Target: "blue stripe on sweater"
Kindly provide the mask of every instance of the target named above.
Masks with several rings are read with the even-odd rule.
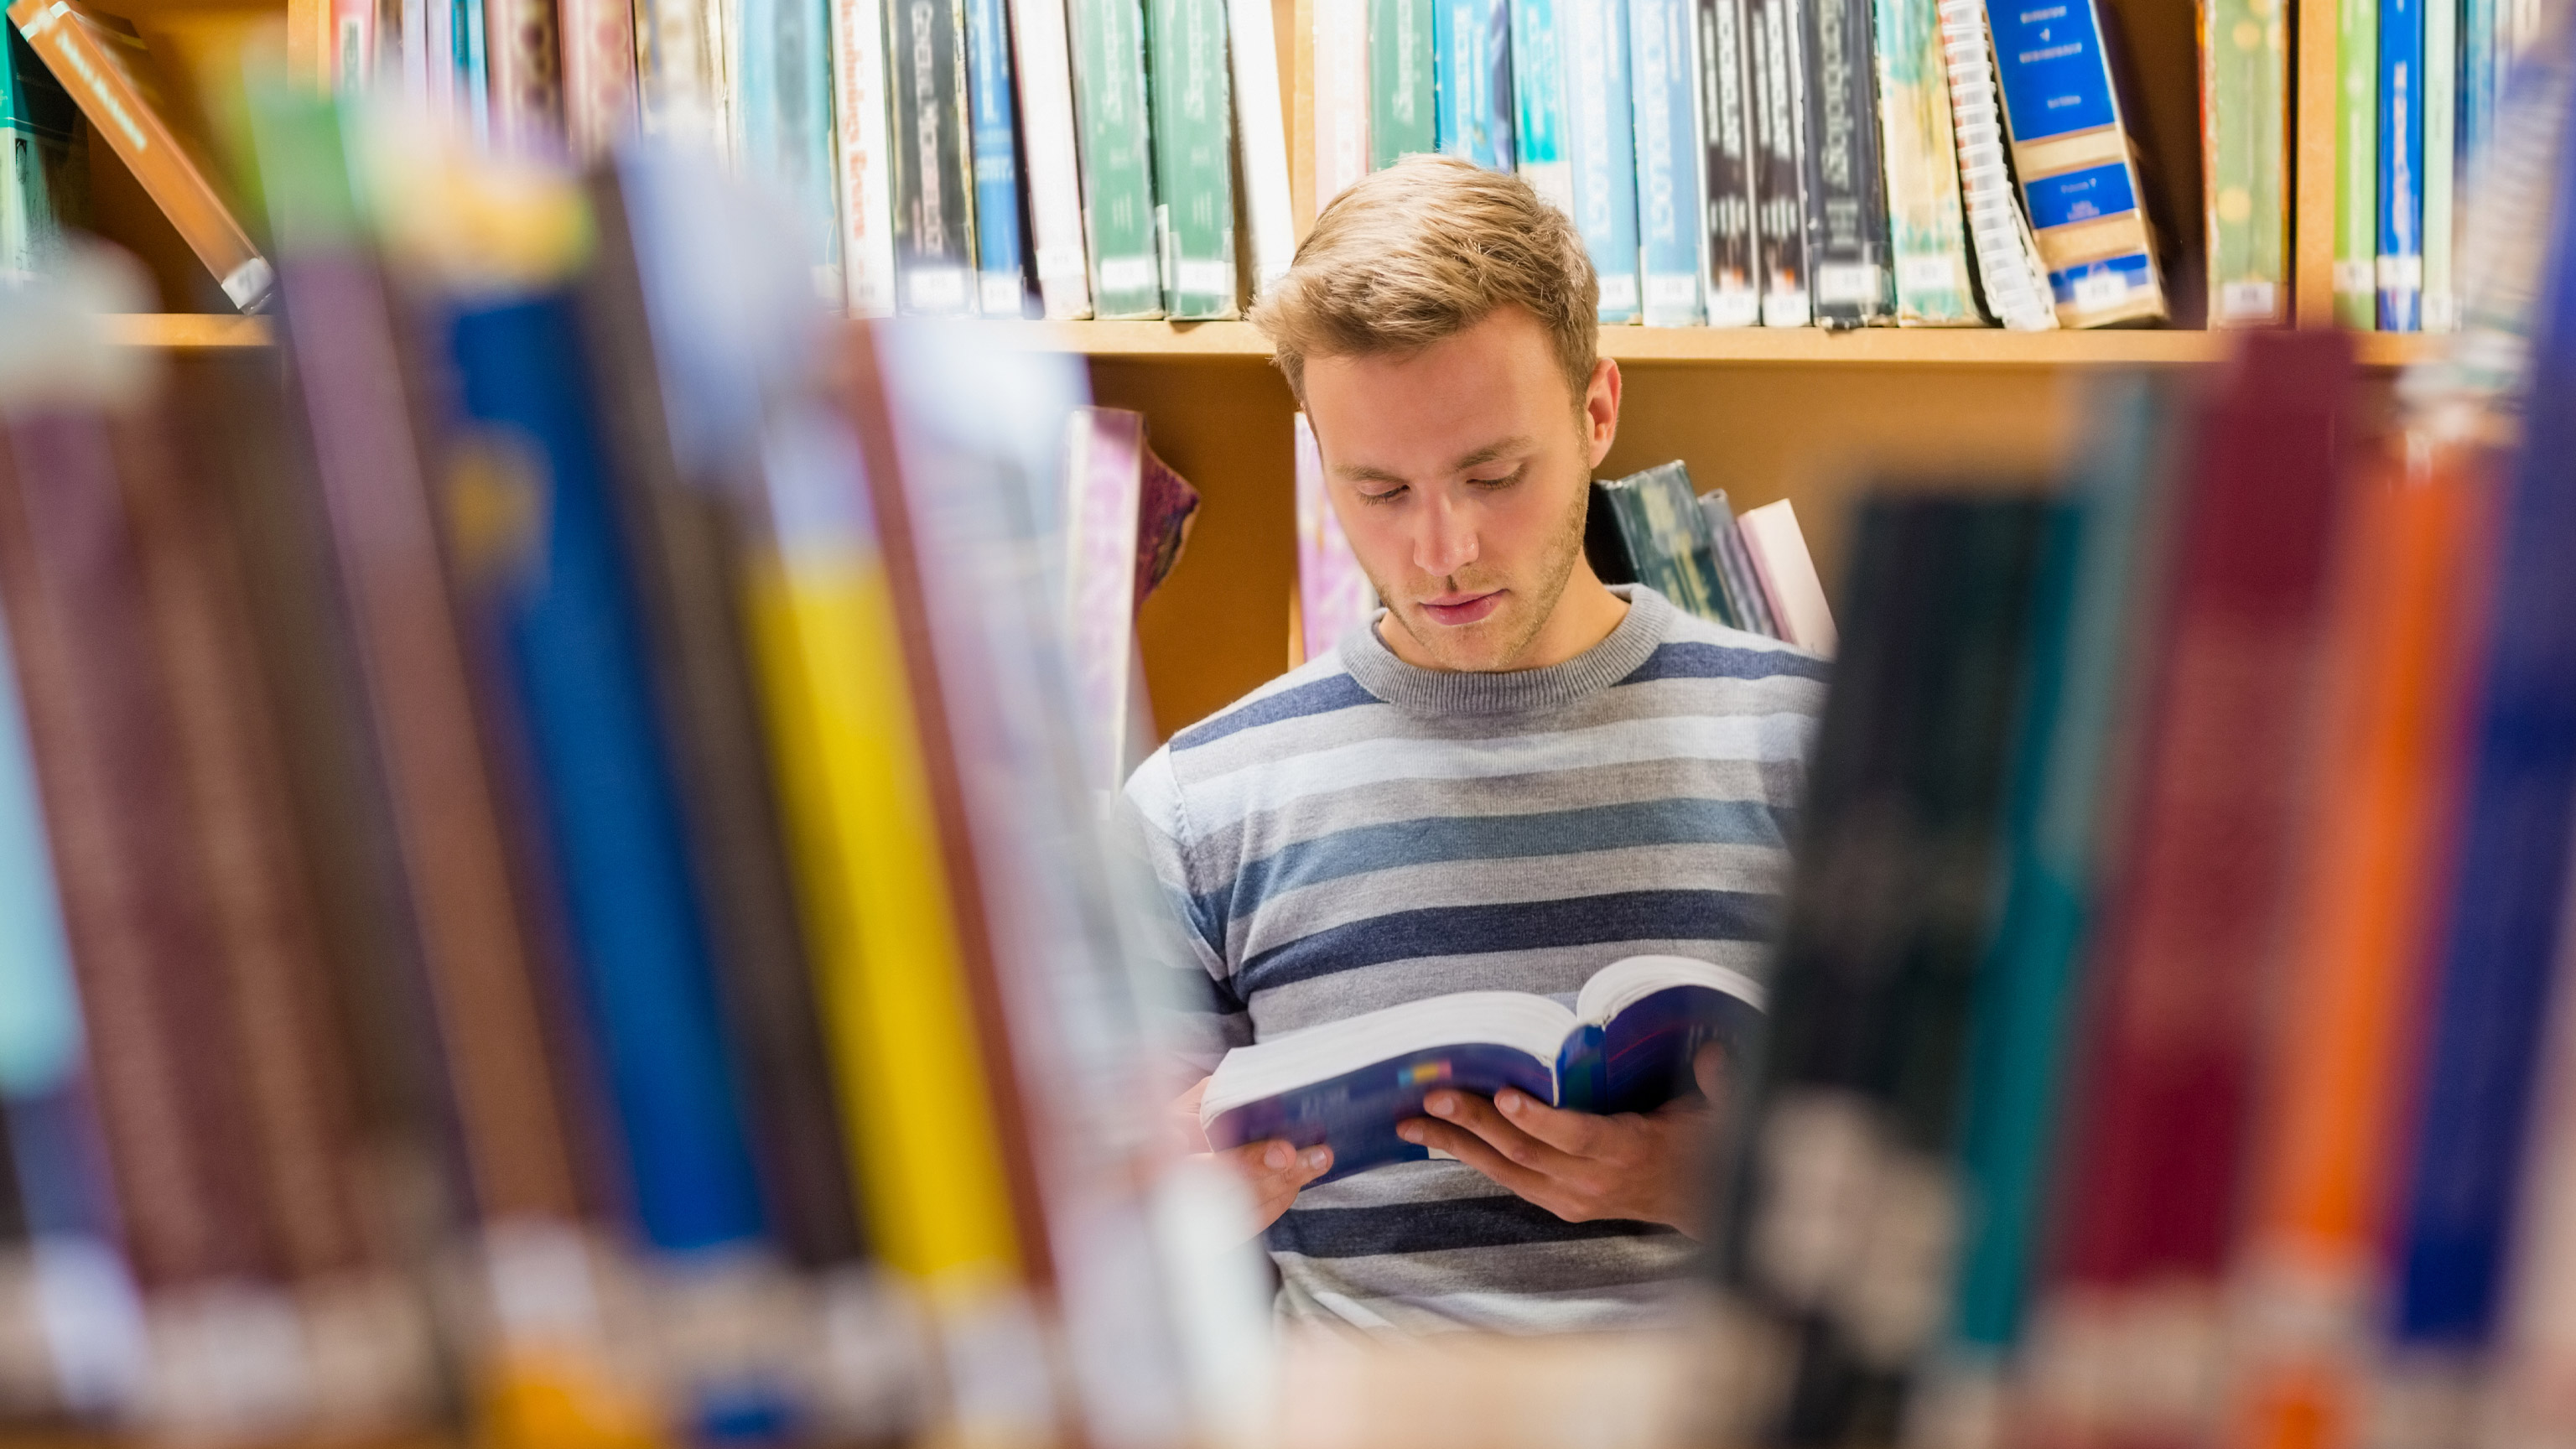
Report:
[[[1291,1208],[1265,1234],[1270,1250],[1316,1258],[1336,1258],[1672,1234],[1671,1228],[1628,1220],[1565,1221],[1548,1210],[1515,1196],[1493,1196],[1353,1208]]]
[[[1355,827],[1292,844],[1245,866],[1229,886],[1193,904],[1203,920],[1240,919],[1280,892],[1407,865],[1540,857],[1663,845],[1749,845],[1788,848],[1795,813],[1757,800],[1666,798],[1550,812],[1495,816],[1444,816]]]
[[[1675,642],[1659,645],[1638,668],[1618,682],[1623,686],[1668,679],[1756,679],[1789,676],[1824,681],[1830,678],[1830,664],[1808,655],[1786,650],[1749,649],[1701,642]]]
[[[1346,672],[1257,698],[1179,732],[1168,743],[1174,754],[1214,743],[1246,729],[1288,720],[1312,717],[1379,701]]]
[[[1235,995],[1246,1000],[1259,992],[1367,966],[1412,959],[1646,941],[1690,940],[1765,941],[1773,938],[1780,898],[1768,894],[1715,890],[1654,890],[1590,895],[1560,900],[1440,907],[1388,913],[1317,932],[1254,956],[1234,976]]]

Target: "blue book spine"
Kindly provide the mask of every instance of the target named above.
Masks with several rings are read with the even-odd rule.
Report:
[[[1987,0],[1999,88],[2023,199],[2062,323],[2079,326],[2164,316],[2161,283],[2149,249],[2149,231],[2094,0],[2034,7]],[[2097,132],[2118,133],[2120,158],[2105,163]],[[2106,256],[2106,238],[2117,220],[2129,224],[2125,244]]]
[[[2498,0],[2463,0],[2459,33],[2460,80],[2458,90],[2459,119],[2457,137],[2463,182],[2475,183],[2493,132],[2500,89],[2498,67],[2500,58],[2497,42]]]
[[[1695,0],[1630,0],[1630,21],[1638,227],[1641,245],[1643,321],[1650,326],[1696,326],[1705,320],[1700,287],[1704,181],[1696,105]]]
[[[2419,331],[2423,270],[2423,70],[2425,50],[2424,0],[2381,0],[2379,11],[2379,206],[2376,272],[2380,331]]]
[[[2499,1320],[2544,1024],[2562,949],[2572,828],[2576,828],[2576,570],[2568,569],[2563,540],[2576,536],[2576,480],[2564,463],[2576,450],[2576,409],[2544,404],[2527,409],[2522,445],[2504,508],[2481,687],[2469,717],[2470,749],[2434,1006],[2399,1237],[2394,1336],[2401,1346],[2475,1350],[2491,1343]],[[2550,256],[2529,395],[2536,400],[2576,397],[2576,160],[2563,141]]]
[[[1512,75],[1517,169],[1541,197],[1572,215],[1574,205],[1566,130],[1566,75],[1560,41],[1563,9],[1557,0],[1509,0],[1511,23],[1510,61]]]
[[[452,41],[460,93],[473,140],[479,150],[491,145],[490,109],[485,14],[481,0],[452,0]]]
[[[635,1213],[645,1241],[666,1252],[691,1253],[759,1240],[765,1225],[721,1023],[716,987],[667,750],[659,732],[639,617],[610,508],[599,436],[580,382],[589,375],[566,299],[550,295],[465,311],[453,318],[449,349],[458,376],[464,448],[489,466],[461,470],[453,487],[487,494],[454,501],[510,523],[460,542],[459,573],[469,582],[508,697],[496,714],[518,731],[533,780],[533,812],[560,888],[581,1007],[605,1069]]]
[[[1641,309],[1636,175],[1625,0],[1568,0],[1561,11],[1566,93],[1566,140],[1572,172],[1573,216],[1599,279],[1598,321],[1606,325],[1637,322]]]
[[[966,14],[980,310],[985,316],[1018,317],[1025,314],[1027,288],[1024,282],[1017,151],[1008,27],[1004,0],[967,0]]]
[[[1438,76],[1438,145],[1442,153],[1462,157],[1486,169],[1509,172],[1516,169],[1514,98],[1510,36],[1512,8],[1507,0],[1436,0],[1434,12],[1434,47]]]

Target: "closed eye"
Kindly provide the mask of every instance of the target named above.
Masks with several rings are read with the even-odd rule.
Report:
[[[1520,482],[1526,474],[1528,465],[1525,460],[1521,465],[1502,475],[1489,477],[1471,477],[1466,480],[1471,486],[1493,490],[1499,490]]]
[[[1408,486],[1400,485],[1379,492],[1357,491],[1356,496],[1366,504],[1383,504],[1392,502],[1409,491]]]

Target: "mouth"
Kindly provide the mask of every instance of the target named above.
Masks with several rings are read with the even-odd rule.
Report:
[[[1451,627],[1461,627],[1474,624],[1488,617],[1499,607],[1504,590],[1498,589],[1475,594],[1457,593],[1421,601],[1419,606],[1425,616],[1435,624]]]

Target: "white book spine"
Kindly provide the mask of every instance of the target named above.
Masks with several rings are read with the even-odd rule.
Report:
[[[1093,315],[1083,218],[1067,16],[1064,0],[1011,0],[1009,9],[1017,53],[1016,66],[1025,177],[1039,286],[1046,317],[1057,320],[1082,319]]]
[[[846,297],[850,314],[860,317],[891,316],[895,310],[895,275],[884,46],[885,28],[881,0],[833,0],[831,11],[838,210]]]
[[[1366,175],[1370,164],[1368,26],[1367,0],[1315,0],[1313,10],[1315,29],[1316,161],[1316,204],[1318,213],[1343,191]]]
[[[1838,636],[1826,597],[1790,501],[1783,499],[1745,512],[1737,520],[1738,529],[1774,616],[1788,642],[1819,657],[1832,658],[1838,646]]]
[[[1272,17],[1269,0],[1228,0],[1228,18],[1237,138],[1253,269],[1253,297],[1259,301],[1285,273],[1294,257],[1295,241],[1288,174],[1287,145]]]
[[[2000,103],[1982,0],[1940,0],[1938,11],[1972,251],[1987,302],[2006,327],[2015,330],[2055,330],[2057,324],[2051,290],[2006,163]]]

